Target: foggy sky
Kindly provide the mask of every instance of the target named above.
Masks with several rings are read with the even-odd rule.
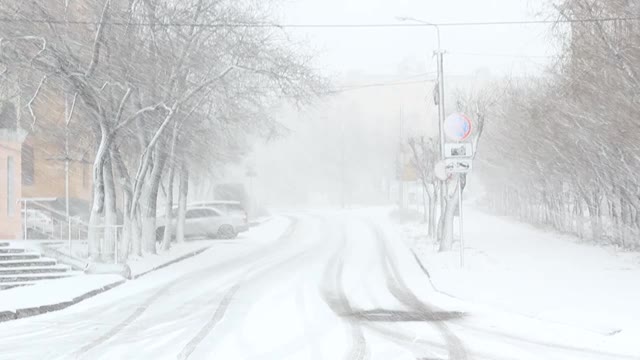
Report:
[[[412,17],[431,22],[465,22],[541,19],[549,8],[548,1],[540,0],[319,0],[289,0],[280,10],[284,23],[306,24],[371,23],[397,23],[396,17]],[[394,73],[400,63],[408,61],[420,64],[425,67],[430,64],[429,72],[435,68],[430,56],[437,47],[435,30],[431,28],[394,28],[368,29],[288,29],[289,32],[307,40],[311,47],[320,51],[319,66],[333,72],[348,73],[353,71],[380,74]],[[547,60],[536,56],[553,54],[548,25],[519,25],[515,26],[499,26],[442,28],[442,46],[447,52],[446,71],[456,74],[468,74],[484,68],[496,74],[517,74],[537,72]],[[535,56],[530,58],[485,55],[505,55]]]
[[[297,40],[303,40],[304,47],[317,51],[316,65],[336,86],[394,82],[405,79],[425,80],[417,84],[359,89],[324,98],[308,109],[284,111],[278,118],[292,131],[287,137],[266,145],[257,145],[254,157],[259,174],[256,187],[260,198],[269,204],[339,204],[344,196],[349,204],[387,201],[389,181],[394,181],[399,146],[412,136],[433,136],[437,130],[437,109],[431,97],[436,67],[433,51],[438,47],[434,28],[328,29],[310,29],[286,28],[287,32]],[[445,60],[447,112],[453,111],[451,98],[458,88],[472,88],[491,78],[540,74],[550,59],[538,56],[554,54],[550,25],[528,25],[448,28],[442,28],[442,48],[447,51]],[[396,17],[412,17],[431,22],[465,22],[530,20],[543,18],[546,1],[508,0],[453,0],[449,1],[387,0],[290,0],[279,9],[282,24],[362,24],[399,22]],[[485,55],[519,55],[514,57]]]

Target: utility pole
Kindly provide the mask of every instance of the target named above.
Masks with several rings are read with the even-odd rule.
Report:
[[[444,160],[445,156],[445,136],[444,132],[445,110],[445,105],[444,76],[444,68],[443,64],[444,56],[444,52],[439,49],[436,54],[437,58],[438,76],[438,103],[439,117],[438,128],[439,132],[440,154],[441,160]]]
[[[439,116],[438,123],[440,154],[440,160],[444,161],[445,157],[445,146],[444,123],[446,114],[445,113],[445,102],[444,79],[444,53],[440,47],[440,39],[438,42],[439,49],[436,53],[438,72],[438,110]],[[441,216],[443,216],[445,211],[447,194],[446,181],[442,181],[440,188],[441,196],[440,209],[441,207]],[[438,39],[440,34],[438,30]]]
[[[445,157],[445,144],[444,123],[446,115],[445,110],[444,70],[444,52],[441,46],[441,39],[440,28],[437,24],[410,17],[399,17],[398,20],[403,21],[417,22],[435,28],[437,37],[437,50],[434,55],[437,57],[438,87],[437,92],[438,118],[439,144],[440,152],[440,160],[444,161]],[[447,197],[446,181],[442,181],[440,187],[441,203],[441,216],[443,216],[445,209],[445,200]]]
[[[437,98],[439,115],[438,122],[440,153],[441,160],[445,159],[445,144],[444,123],[446,115],[445,110],[444,69],[444,52],[441,46],[441,36],[439,24],[432,23],[411,17],[398,17],[397,19],[401,21],[407,21],[420,23],[435,28],[437,37],[437,49],[435,53],[437,60],[438,84],[438,94]]]
[[[341,141],[340,149],[341,163],[340,167],[341,175],[341,188],[340,192],[341,200],[341,208],[344,209],[346,208],[346,154],[345,123],[344,119],[341,123],[341,135],[340,133]]]
[[[399,164],[398,165],[399,172],[398,177],[399,199],[399,208],[401,211],[404,210],[404,199],[405,195],[404,186],[404,157],[403,151],[404,125],[403,110],[401,105],[399,114],[400,116],[399,141],[398,160]]]

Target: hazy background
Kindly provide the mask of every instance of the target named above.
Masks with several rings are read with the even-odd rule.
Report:
[[[437,111],[431,96],[436,76],[436,63],[433,53],[437,48],[436,32],[433,27],[418,28],[286,28],[287,33],[300,43],[301,51],[310,51],[316,55],[315,66],[332,79],[334,88],[347,90],[326,97],[310,108],[299,109],[288,107],[280,110],[280,119],[289,130],[288,135],[266,143],[258,144],[254,153],[236,174],[242,177],[249,166],[257,171],[252,191],[260,201],[272,206],[285,205],[339,205],[343,200],[348,204],[368,204],[387,203],[391,198],[390,182],[394,179],[399,143],[409,136],[435,135]],[[540,75],[555,51],[550,25],[441,27],[442,48],[447,52],[445,59],[447,104],[448,112],[454,111],[452,97],[456,91],[507,78]],[[291,0],[281,4],[278,9],[283,24],[352,24],[397,23],[399,17],[411,17],[438,23],[454,22],[511,21],[545,19],[550,5],[548,1],[506,0],[479,1],[473,0],[431,1],[407,0],[394,1],[384,0]]]

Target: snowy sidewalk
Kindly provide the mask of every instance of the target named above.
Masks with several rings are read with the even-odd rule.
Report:
[[[174,263],[199,254],[207,249],[214,244],[216,240],[194,240],[177,244],[173,242],[171,249],[168,251],[159,250],[157,255],[145,255],[145,257],[136,259],[131,259],[127,262],[131,270],[131,275],[133,279],[137,278],[150,272],[170,265]]]
[[[29,286],[13,288],[0,292],[0,321],[4,321],[31,316],[62,309],[121,284],[126,281],[123,277],[116,275],[79,275],[67,278],[45,281]]]
[[[465,214],[465,269],[460,269],[458,251],[447,253],[437,253],[433,245],[424,236],[424,226],[410,225],[405,226],[407,237],[430,273],[434,285],[438,290],[466,301],[477,303],[541,320],[574,326],[604,334],[619,334],[624,337],[640,334],[640,309],[637,305],[640,300],[640,254],[619,252],[614,249],[578,243],[576,238],[538,229],[509,219],[489,215],[468,207]]]
[[[124,283],[126,279],[119,275],[92,275],[84,274],[61,279],[42,281],[30,286],[12,288],[0,292],[0,322],[40,314],[65,308]],[[173,245],[170,251],[160,251],[155,255],[147,255],[143,258],[130,260],[128,264],[131,270],[131,277],[135,279],[152,271],[160,269],[199,254],[212,246],[214,240],[197,240]]]

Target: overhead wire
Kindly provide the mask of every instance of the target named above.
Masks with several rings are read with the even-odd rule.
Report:
[[[446,54],[451,55],[475,56],[486,57],[494,57],[517,58],[541,59],[549,59],[556,57],[552,55],[538,55],[516,54],[508,54],[486,53],[464,52],[453,52],[447,51]]]
[[[98,25],[102,24],[116,26],[175,27],[233,27],[256,28],[325,28],[329,29],[366,28],[417,28],[438,26],[443,27],[497,26],[524,25],[557,24],[586,23],[596,23],[622,21],[640,21],[640,16],[629,16],[627,17],[609,17],[568,19],[564,18],[560,19],[522,20],[465,22],[416,23],[307,23],[293,23],[285,24],[272,23],[212,22],[160,22],[146,21],[142,22],[130,21],[102,21],[74,20],[15,18],[0,17],[0,22],[9,23],[21,23],[75,25]]]
[[[370,88],[389,87],[404,86],[409,85],[424,84],[436,81],[430,78],[429,79],[406,81],[399,81],[381,82],[364,84],[354,85],[339,86],[332,90],[327,93],[331,94],[340,93],[357,90]]]

